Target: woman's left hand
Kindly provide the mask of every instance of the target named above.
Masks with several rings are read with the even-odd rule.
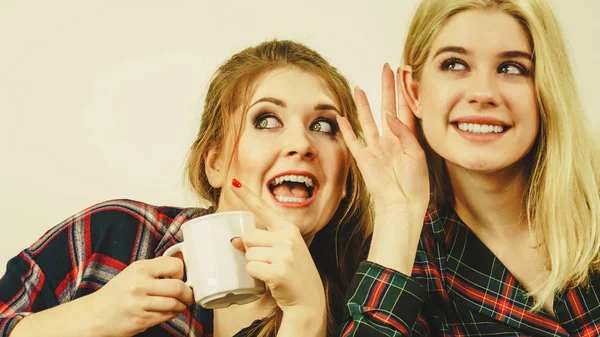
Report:
[[[309,319],[313,322],[315,318],[324,319],[326,310],[324,289],[317,269],[307,246],[296,225],[285,220],[278,215],[272,207],[244,186],[237,187],[231,186],[235,193],[240,199],[256,217],[258,222],[266,228],[247,231],[242,235],[243,247],[238,238],[232,242],[239,249],[245,249],[247,262],[246,270],[250,276],[264,281],[278,305],[284,313],[284,317],[289,314],[302,320]]]

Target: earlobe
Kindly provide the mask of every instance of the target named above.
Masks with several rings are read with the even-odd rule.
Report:
[[[348,185],[348,181],[350,174],[349,174],[344,181],[342,189],[342,194],[341,199],[347,198],[346,197],[348,193],[347,189]]]
[[[223,185],[226,177],[220,154],[215,148],[209,150],[205,158],[205,173],[211,186],[214,188],[221,188]]]
[[[413,74],[412,67],[407,65],[402,68],[400,76],[401,76],[401,89],[404,96],[407,102],[406,102],[415,116],[420,119],[422,118],[422,112],[421,105],[419,101],[418,88],[418,82],[413,78]]]

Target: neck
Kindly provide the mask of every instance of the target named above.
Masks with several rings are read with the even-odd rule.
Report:
[[[464,169],[451,163],[447,162],[448,171],[455,198],[454,208],[460,217],[474,232],[490,234],[494,236],[506,236],[510,234],[527,228],[526,220],[523,216],[524,204],[524,197],[526,178],[520,165],[514,165],[501,171],[492,173],[482,173]]]
[[[255,320],[262,319],[268,316],[278,306],[268,290],[262,297],[253,302],[242,305],[233,305],[229,307],[220,309],[216,309],[213,311],[214,315],[214,336],[231,336],[243,329],[251,325]]]

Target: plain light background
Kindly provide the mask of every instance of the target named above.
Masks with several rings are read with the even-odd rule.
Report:
[[[0,0],[0,227],[0,276],[4,273],[7,261],[65,218],[95,203],[114,198],[130,198],[157,205],[195,206],[199,203],[184,185],[183,170],[186,155],[198,129],[202,102],[209,78],[221,62],[243,48],[273,38],[298,40],[317,50],[348,77],[352,85],[360,85],[369,95],[373,109],[378,112],[381,68],[384,62],[398,67],[405,34],[417,0],[356,1],[342,0],[296,1],[118,0]],[[567,37],[583,103],[593,125],[600,124],[594,99],[598,94],[599,64],[600,0],[551,0]]]

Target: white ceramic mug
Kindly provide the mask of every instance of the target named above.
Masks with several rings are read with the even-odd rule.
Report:
[[[245,230],[256,228],[254,215],[250,212],[240,211],[231,211],[202,216],[188,221],[181,226],[184,241],[167,249],[163,255],[169,257],[181,251],[186,270],[187,279],[186,284],[193,289],[196,303],[207,309],[225,308],[233,304],[244,304],[258,299],[265,291],[265,286],[262,281],[252,278],[246,271],[247,262],[244,253],[234,248],[231,243],[232,238],[241,236]]]

